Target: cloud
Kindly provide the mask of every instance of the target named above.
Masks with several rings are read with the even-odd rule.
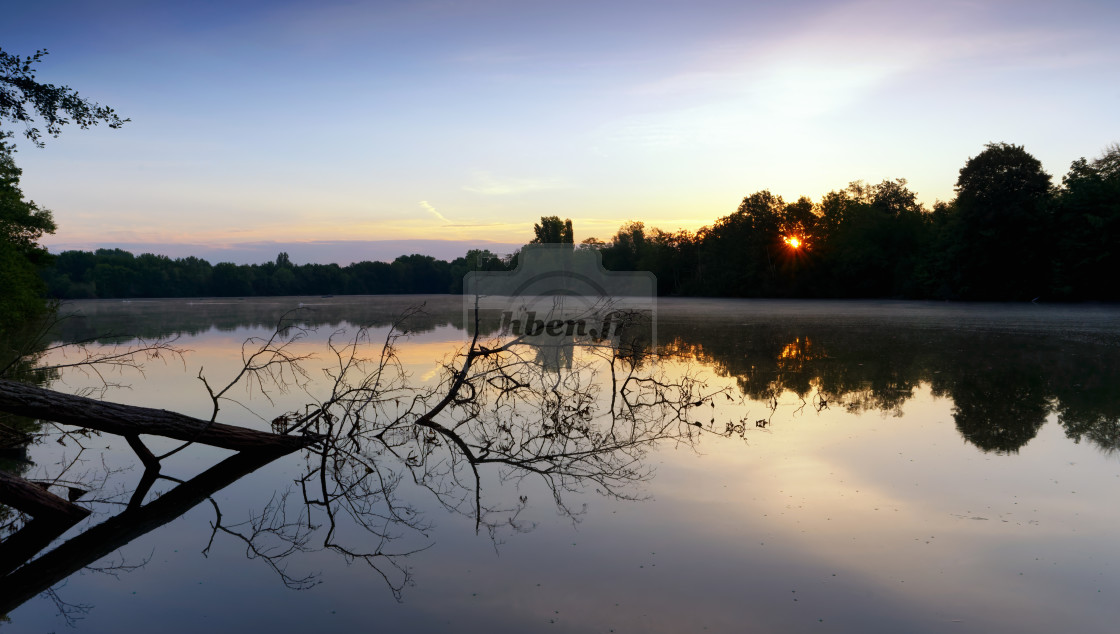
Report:
[[[969,74],[961,71],[1000,70],[1076,64],[1084,58],[1073,54],[1080,31],[1005,19],[1005,11],[970,2],[924,7],[873,0],[858,0],[822,8],[788,29],[773,29],[756,37],[721,38],[695,47],[681,64],[666,68],[667,72],[622,86],[623,92],[653,104],[606,123],[597,132],[597,137],[641,148],[774,142],[787,144],[790,133],[827,116],[856,116],[863,107],[874,107],[902,92],[914,94],[920,87],[946,87],[946,75],[958,81]]]
[[[439,220],[445,223],[450,223],[450,221],[436,210],[427,200],[423,200],[419,202],[420,206],[429,212]]]
[[[457,222],[453,222],[441,214],[428,202],[428,201],[424,200],[419,202],[419,205],[430,213],[448,228],[469,229],[479,229],[501,227],[520,227],[523,223],[518,222],[499,222],[495,221],[485,222],[469,219]]]

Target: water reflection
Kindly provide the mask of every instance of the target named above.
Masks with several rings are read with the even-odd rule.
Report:
[[[505,485],[532,480],[544,487],[559,513],[573,519],[583,511],[569,503],[569,496],[592,488],[610,498],[635,499],[634,485],[648,479],[652,472],[644,456],[661,442],[691,443],[700,432],[689,417],[690,408],[711,407],[727,390],[710,387],[689,373],[666,373],[625,347],[548,345],[537,336],[510,336],[483,340],[481,332],[443,369],[442,376],[427,387],[414,385],[397,357],[398,333],[410,328],[405,320],[381,343],[361,329],[348,340],[330,342],[333,356],[329,393],[307,412],[292,412],[273,422],[286,433],[310,432],[326,438],[308,457],[306,468],[298,480],[305,507],[321,512],[326,531],[324,547],[373,566],[397,593],[409,581],[404,569],[384,548],[405,533],[424,533],[428,527],[403,486],[422,489],[444,509],[471,518],[476,528],[497,540],[504,531],[521,532],[529,526],[518,518],[528,501],[525,493],[510,501],[507,487],[498,487],[498,496],[488,496],[487,471]],[[377,550],[356,550],[336,537],[346,531],[339,522],[373,537]],[[385,559],[401,574],[395,581],[380,564]],[[562,358],[544,351],[550,349],[567,350]]]
[[[768,403],[788,391],[820,408],[826,406],[898,415],[922,383],[954,402],[954,420],[963,438],[985,452],[1014,453],[1034,438],[1048,415],[1055,412],[1069,439],[1093,443],[1110,452],[1120,448],[1120,366],[1116,346],[1120,323],[1111,311],[1093,307],[1023,308],[977,305],[947,309],[934,304],[896,304],[911,312],[898,315],[887,309],[828,317],[844,303],[807,307],[807,303],[757,302],[753,304],[714,301],[700,309],[697,301],[663,302],[659,355],[689,357],[735,379],[744,397]],[[61,338],[74,341],[109,331],[151,337],[270,325],[295,303],[310,308],[302,317],[309,326],[335,328],[351,323],[375,327],[388,326],[418,300],[415,296],[294,301],[281,299],[218,301],[136,301],[123,310],[119,302],[83,302],[79,318],[65,322]],[[445,327],[466,330],[459,297],[428,297],[426,311],[414,314],[408,327],[415,333]],[[570,363],[571,345],[549,347],[540,359],[556,367]],[[491,335],[500,329],[500,313],[483,313],[480,334]]]
[[[170,522],[208,499],[217,492],[275,459],[276,454],[260,453],[239,453],[187,481],[181,483],[146,504],[129,504],[125,510],[69,539],[38,558],[34,558],[41,550],[76,523],[36,517],[0,544],[0,573],[0,614],[7,614],[30,599],[51,589],[74,573],[87,568],[136,539]],[[88,610],[89,606],[67,602],[53,594],[54,600],[63,614],[72,617]],[[122,563],[100,568],[101,572],[124,572],[139,565]]]
[[[564,516],[580,516],[580,492],[594,488],[620,498],[636,498],[651,469],[649,451],[656,443],[690,445],[698,431],[747,436],[762,427],[776,435],[798,432],[778,404],[800,401],[807,412],[871,413],[893,419],[925,393],[952,399],[950,414],[961,438],[986,453],[1015,454],[1031,443],[1048,417],[1057,420],[1066,436],[1112,452],[1118,447],[1120,411],[1114,317],[1081,321],[1064,313],[1026,320],[1021,314],[980,318],[966,311],[909,319],[881,315],[822,312],[813,317],[783,306],[727,302],[684,311],[669,301],[660,309],[659,353],[683,362],[663,364],[662,384],[637,379],[623,403],[610,403],[636,366],[623,356],[590,357],[569,346],[551,363],[531,347],[505,357],[482,355],[472,359],[474,380],[455,385],[463,358],[453,359],[427,382],[379,354],[381,339],[358,334],[334,341],[331,378],[315,388],[314,406],[267,417],[279,432],[315,431],[331,439],[306,454],[291,490],[265,493],[247,517],[241,508],[217,508],[211,523],[215,541],[233,540],[293,588],[315,583],[303,554],[323,550],[375,572],[396,595],[412,581],[409,560],[431,544],[433,507],[417,500],[436,500],[438,507],[469,518],[480,532],[496,540],[533,527],[525,515],[526,497],[544,495]],[[110,322],[119,333],[154,318],[148,335],[213,331],[270,325],[295,302],[278,301],[253,308],[236,308],[249,316],[242,323],[211,306],[198,315],[174,303],[135,307],[132,315],[121,317],[114,306],[100,305],[70,326],[73,337],[98,333]],[[705,517],[717,527],[725,514],[736,518],[735,539],[716,543],[730,559],[748,546],[741,534],[772,527],[747,517],[738,500],[785,489],[796,473],[782,472],[786,482],[723,494],[711,481],[679,495],[684,500],[712,498],[721,515]],[[319,306],[302,321],[329,330],[341,325],[389,326],[406,306],[391,298],[357,306]],[[435,299],[405,327],[416,334],[463,328],[459,298]],[[854,495],[822,470],[812,472],[813,486],[833,486],[828,521],[835,522]],[[684,362],[726,377],[733,390],[727,393],[683,373]],[[852,524],[877,547],[882,529],[867,528],[878,516],[880,501]],[[927,516],[916,515],[910,527],[926,541],[948,530],[942,516],[930,530]],[[949,519],[995,529],[996,515],[975,513],[970,505]],[[497,315],[477,329],[483,337],[497,332]],[[783,499],[777,507],[792,515],[806,512]],[[739,394],[749,400],[750,417],[735,407]],[[748,581],[762,597],[765,579]],[[770,564],[776,577],[784,561]],[[790,522],[787,533],[806,528]],[[883,508],[899,499],[883,496]]]
[[[770,323],[730,324],[709,321],[673,320],[671,316],[660,323],[660,332],[672,340],[661,352],[687,356],[713,367],[722,375],[734,378],[743,395],[766,404],[788,391],[816,407],[842,407],[853,412],[875,411],[897,416],[925,383],[935,395],[952,399],[954,421],[963,438],[983,451],[1003,454],[1017,452],[1032,439],[1053,412],[1071,440],[1087,440],[1108,451],[1120,449],[1120,392],[1108,387],[1120,384],[1120,361],[1115,347],[1053,333],[1008,331],[1007,323],[982,329],[932,328],[926,325],[786,322],[779,316]]]
[[[327,380],[311,382],[301,347],[309,330],[301,311],[282,316],[271,335],[248,338],[241,350],[242,364],[228,385],[198,373],[213,403],[212,414],[237,401],[230,389],[239,383],[265,394],[302,389],[308,404],[271,418],[272,433],[312,442],[304,453],[305,467],[291,489],[273,495],[260,511],[232,522],[212,495],[283,454],[247,449],[184,483],[161,473],[161,461],[203,439],[202,431],[168,436],[189,442],[157,457],[134,434],[124,436],[146,469],[121,512],[35,559],[39,551],[77,522],[44,524],[36,514],[0,546],[0,561],[8,562],[1,585],[0,613],[6,613],[78,571],[209,499],[215,512],[207,553],[218,535],[244,543],[248,557],[264,562],[291,589],[308,589],[317,583],[314,575],[289,572],[289,557],[315,550],[335,553],[349,562],[364,562],[397,597],[412,578],[405,559],[423,549],[431,526],[415,493],[421,490],[445,510],[471,518],[477,530],[497,540],[505,533],[529,528],[519,517],[529,498],[524,492],[513,501],[488,494],[487,477],[504,482],[534,480],[543,485],[559,513],[575,519],[582,511],[567,499],[592,487],[609,498],[635,499],[634,485],[648,479],[652,472],[645,460],[646,453],[662,442],[691,443],[701,432],[687,414],[691,408],[710,407],[728,390],[708,387],[690,373],[664,372],[631,349],[608,346],[549,346],[538,337],[485,338],[478,327],[472,341],[448,361],[439,378],[427,383],[413,381],[398,352],[406,334],[433,322],[416,309],[396,315],[383,338],[364,328],[334,334],[326,344],[332,358],[325,371]],[[541,362],[542,348],[559,347],[568,350],[564,363]],[[178,484],[147,502],[154,484],[163,479]],[[55,598],[62,612],[75,605]],[[213,418],[201,430],[218,428]]]

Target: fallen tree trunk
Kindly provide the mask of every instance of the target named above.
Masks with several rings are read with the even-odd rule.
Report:
[[[31,598],[55,585],[82,568],[121,548],[133,540],[179,517],[225,487],[276,459],[277,455],[258,452],[237,453],[141,507],[128,509],[98,525],[93,527],[0,579],[0,615],[7,614]],[[43,546],[37,544],[30,549],[4,542],[0,547],[0,560],[10,569],[15,567],[12,563],[29,560]]]
[[[315,442],[316,438],[307,436],[287,436],[204,420],[165,410],[101,401],[79,396],[65,394],[26,384],[0,379],[0,411],[36,419],[45,420],[126,436],[141,434],[156,435],[238,451],[263,451],[273,453],[289,453]]]
[[[50,492],[46,488],[0,470],[0,504],[4,504],[37,518],[53,521],[60,521],[73,523],[89,515],[90,511]]]
[[[23,565],[51,543],[80,521],[58,520],[49,520],[34,518],[15,533],[8,536],[0,544],[0,576],[4,576]]]

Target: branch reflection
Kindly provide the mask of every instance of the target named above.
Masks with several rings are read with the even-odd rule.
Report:
[[[279,457],[278,452],[243,451],[185,482],[160,474],[160,461],[134,437],[126,438],[147,470],[121,512],[38,556],[49,543],[75,525],[29,520],[0,546],[0,561],[7,562],[0,585],[0,613],[7,613],[41,592],[53,596],[61,611],[73,608],[50,589],[81,568],[87,568],[121,547],[209,500],[215,512],[205,555],[219,538],[243,543],[246,555],[269,566],[290,589],[306,589],[318,583],[316,576],[298,571],[298,554],[323,549],[369,566],[398,598],[411,579],[407,557],[431,545],[429,511],[415,492],[422,489],[440,508],[472,518],[476,530],[497,541],[503,534],[532,528],[518,518],[529,502],[521,486],[531,477],[544,485],[557,509],[575,520],[581,511],[569,498],[590,489],[612,498],[640,499],[639,485],[653,474],[643,458],[656,444],[669,441],[691,444],[700,432],[688,412],[703,406],[707,412],[726,389],[711,389],[693,374],[666,373],[634,346],[575,345],[560,338],[550,344],[567,348],[565,364],[541,363],[543,342],[522,337],[483,337],[482,321],[476,322],[472,342],[446,361],[441,379],[427,384],[412,380],[397,354],[411,320],[422,313],[413,310],[397,320],[384,339],[374,340],[364,327],[347,337],[339,333],[328,342],[332,359],[323,393],[304,409],[274,417],[273,432],[315,438],[292,489],[274,494],[259,511],[232,520],[213,497],[216,492]],[[305,356],[283,353],[306,332],[292,320],[281,322],[272,338],[250,340],[237,379],[255,387],[315,389],[290,377],[305,377]],[[174,488],[145,503],[156,480],[174,481]],[[215,415],[224,397],[210,389]],[[518,493],[514,502],[506,501],[510,489]]]

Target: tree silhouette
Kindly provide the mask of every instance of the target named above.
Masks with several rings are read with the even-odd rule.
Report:
[[[534,225],[534,232],[535,236],[531,242],[534,244],[550,244],[554,243],[563,244],[573,244],[574,240],[572,223],[570,219],[561,220],[558,216],[549,216],[540,218],[540,223]]]
[[[1114,280],[1120,272],[1120,150],[1115,145],[1094,161],[1075,160],[1060,189],[1052,190],[1039,162],[1019,146],[1001,143],[989,145],[960,170],[956,199],[924,207],[902,177],[872,185],[858,180],[815,201],[803,196],[791,203],[765,189],[744,198],[737,210],[696,231],[665,231],[638,221],[626,221],[608,241],[587,237],[578,248],[599,251],[608,270],[651,270],[658,278],[658,294],[746,297],[876,297],[991,300],[1120,299]],[[345,266],[314,264],[296,266],[284,259],[255,265],[211,264],[197,258],[171,259],[153,255],[132,256],[118,250],[100,250],[96,253],[65,252],[44,273],[51,295],[61,298],[158,297],[166,296],[462,293],[462,277],[467,271],[508,270],[516,265],[518,255],[502,258],[476,250],[447,263],[424,255],[403,255],[392,262],[361,262]],[[535,225],[533,243],[572,244],[571,221],[548,215]]]
[[[1056,274],[1056,293],[1072,299],[1120,299],[1120,290],[1115,280],[1120,279],[1120,201],[1120,145],[1113,144],[1098,158],[1089,163],[1083,158],[1073,162],[1064,180],[1057,206],[1056,227],[1060,229],[1056,243],[1058,258]]]
[[[35,66],[49,53],[45,49],[36,51],[33,55],[22,57],[5,52],[0,48],[0,124],[16,123],[24,125],[24,136],[37,146],[43,147],[42,131],[34,125],[41,119],[47,135],[58,137],[64,125],[73,123],[84,129],[104,122],[111,128],[118,128],[130,120],[120,118],[113,109],[81,97],[77,91],[67,86],[40,83],[37,79]]]
[[[5,141],[4,135],[0,133],[0,279],[4,280],[0,287],[0,339],[4,339],[5,331],[43,314],[46,308],[41,298],[45,287],[36,270],[49,261],[49,253],[38,242],[43,235],[53,233],[56,228],[51,212],[24,198],[19,183],[22,172],[16,165],[13,158],[14,147]]]
[[[983,152],[967,161],[957,181],[956,218],[950,228],[956,239],[952,254],[952,263],[956,286],[963,297],[974,299],[1031,299],[1049,291],[1053,241],[1050,209],[1051,177],[1043,170],[1040,162],[1022,147],[1005,143],[991,143]]]
[[[0,50],[0,280],[0,348],[13,335],[12,330],[21,324],[44,315],[48,308],[41,299],[44,287],[35,270],[46,262],[48,253],[37,242],[42,235],[53,233],[56,228],[50,211],[40,208],[31,201],[24,201],[18,185],[21,172],[15,165],[12,155],[15,147],[6,141],[14,134],[5,128],[12,123],[23,125],[23,135],[38,147],[43,147],[42,132],[36,125],[41,120],[47,135],[57,137],[65,124],[73,123],[84,129],[102,122],[115,129],[126,123],[112,109],[83,98],[72,88],[41,83],[37,80],[35,67],[48,52],[42,49],[25,58]]]

